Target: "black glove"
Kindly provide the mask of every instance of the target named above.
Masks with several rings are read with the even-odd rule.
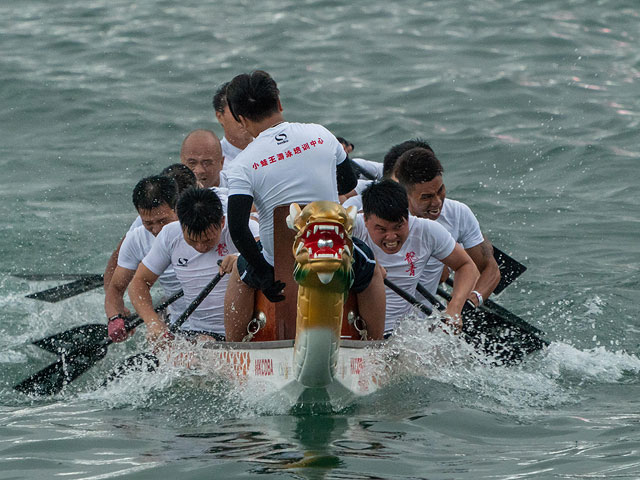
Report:
[[[279,302],[285,299],[285,296],[280,292],[285,288],[286,284],[284,282],[275,280],[274,275],[273,269],[271,269],[271,273],[266,276],[260,280],[260,289],[269,301],[273,303]]]

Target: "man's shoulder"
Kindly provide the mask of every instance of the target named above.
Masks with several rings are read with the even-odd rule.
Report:
[[[451,236],[449,231],[442,225],[436,221],[430,219],[422,218],[410,215],[409,219],[410,237],[425,239],[430,236],[435,236],[442,235]]]
[[[126,233],[124,243],[123,241],[123,246],[129,246],[134,244],[138,244],[147,241],[153,241],[153,235],[142,225],[140,225],[131,229]]]
[[[166,225],[165,225],[161,231],[156,238],[165,243],[170,242],[174,240],[183,236],[182,229],[179,221],[175,221]]]
[[[470,207],[466,204],[460,201],[455,200],[447,197],[444,202],[443,208],[441,214],[448,218],[455,219],[462,216],[474,215]]]

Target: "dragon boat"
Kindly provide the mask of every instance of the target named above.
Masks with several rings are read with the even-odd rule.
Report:
[[[286,281],[284,302],[272,303],[257,291],[253,318],[249,324],[244,342],[208,342],[188,362],[206,365],[206,369],[221,372],[236,381],[249,382],[268,391],[283,395],[294,404],[328,404],[333,407],[344,407],[356,397],[373,393],[384,382],[385,366],[380,357],[380,347],[386,342],[366,340],[366,324],[359,318],[356,297],[348,295],[353,275],[351,234],[356,214],[355,206],[347,210],[335,202],[318,201],[301,208],[296,204],[276,208],[274,214],[275,276]],[[165,360],[179,364],[174,353],[169,352]]]
[[[389,375],[389,352],[383,348],[385,341],[367,341],[366,326],[359,316],[356,297],[348,295],[352,277],[352,232],[356,211],[332,202],[313,202],[302,209],[296,204],[276,208],[274,212],[274,250],[276,278],[286,280],[285,301],[271,304],[260,292],[256,293],[253,319],[248,323],[247,334],[242,342],[197,342],[197,348],[187,345],[186,351],[176,342],[153,355],[146,352],[130,357],[106,379],[116,378],[130,369],[153,369],[161,363],[219,373],[234,381],[284,396],[293,404],[329,404],[332,408],[345,406],[358,396],[370,394],[386,383]],[[13,387],[26,394],[48,395],[57,393],[106,355],[108,346],[112,343],[104,324],[87,324],[32,342],[38,346],[60,356],[57,360]],[[516,364],[530,354],[550,344],[540,336],[544,333],[488,299],[481,309],[463,312],[464,323],[461,336],[494,365]],[[427,308],[406,292],[385,281],[394,292],[429,313]],[[127,320],[129,331],[142,323],[142,319],[134,316]],[[510,275],[502,275],[510,283],[518,272],[509,267]],[[438,295],[448,301],[448,293],[439,289]],[[219,279],[219,275],[210,282],[211,288]],[[498,260],[501,267],[509,263]]]

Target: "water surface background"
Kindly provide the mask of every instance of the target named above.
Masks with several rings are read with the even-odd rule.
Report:
[[[640,478],[640,331],[638,294],[640,289],[640,149],[638,142],[640,115],[640,9],[636,1],[355,1],[220,1],[216,2],[122,1],[56,2],[7,0],[0,5],[0,256],[0,478],[342,478],[383,479]],[[356,144],[355,155],[380,162],[389,146],[418,135],[428,140],[443,163],[448,196],[469,203],[492,241],[528,266],[528,271],[497,300],[546,332],[552,347],[518,367],[497,369],[473,364],[462,351],[440,358],[433,351],[450,347],[446,339],[431,337],[410,320],[393,347],[404,353],[395,383],[344,411],[323,415],[299,415],[214,379],[165,372],[102,388],[99,381],[111,364],[143,348],[142,336],[112,348],[107,358],[59,397],[29,400],[10,387],[54,359],[28,344],[31,339],[104,318],[100,289],[54,305],[26,299],[24,295],[58,283],[25,281],[12,273],[98,273],[135,215],[129,196],[138,179],[177,161],[181,140],[193,128],[210,128],[221,134],[210,105],[217,85],[255,67],[268,70],[279,83],[287,121],[318,122]]]

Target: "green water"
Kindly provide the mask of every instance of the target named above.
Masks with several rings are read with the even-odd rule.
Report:
[[[640,332],[638,296],[640,289],[640,150],[638,140],[640,117],[640,9],[637,1],[555,1],[247,2],[92,1],[84,3],[6,0],[0,7],[0,333],[0,478],[136,478],[539,479],[640,478]],[[216,86],[251,68],[267,69],[279,83],[286,120],[320,123],[356,144],[355,155],[379,161],[391,145],[416,136],[427,138],[444,165],[448,196],[470,204],[491,241],[527,265],[529,270],[498,301],[547,333],[552,347],[517,367],[497,369],[470,363],[463,354],[433,355],[448,346],[408,320],[395,345],[403,354],[394,383],[341,412],[319,415],[293,414],[281,405],[214,379],[184,376],[171,371],[139,376],[105,389],[99,382],[109,366],[143,348],[142,336],[110,349],[108,357],[58,397],[35,400],[13,392],[12,385],[54,360],[28,341],[84,323],[104,320],[100,289],[53,305],[23,297],[58,283],[25,281],[12,273],[98,273],[134,216],[129,194],[137,180],[177,160],[180,142],[191,128],[210,128],[221,134],[210,104]]]

